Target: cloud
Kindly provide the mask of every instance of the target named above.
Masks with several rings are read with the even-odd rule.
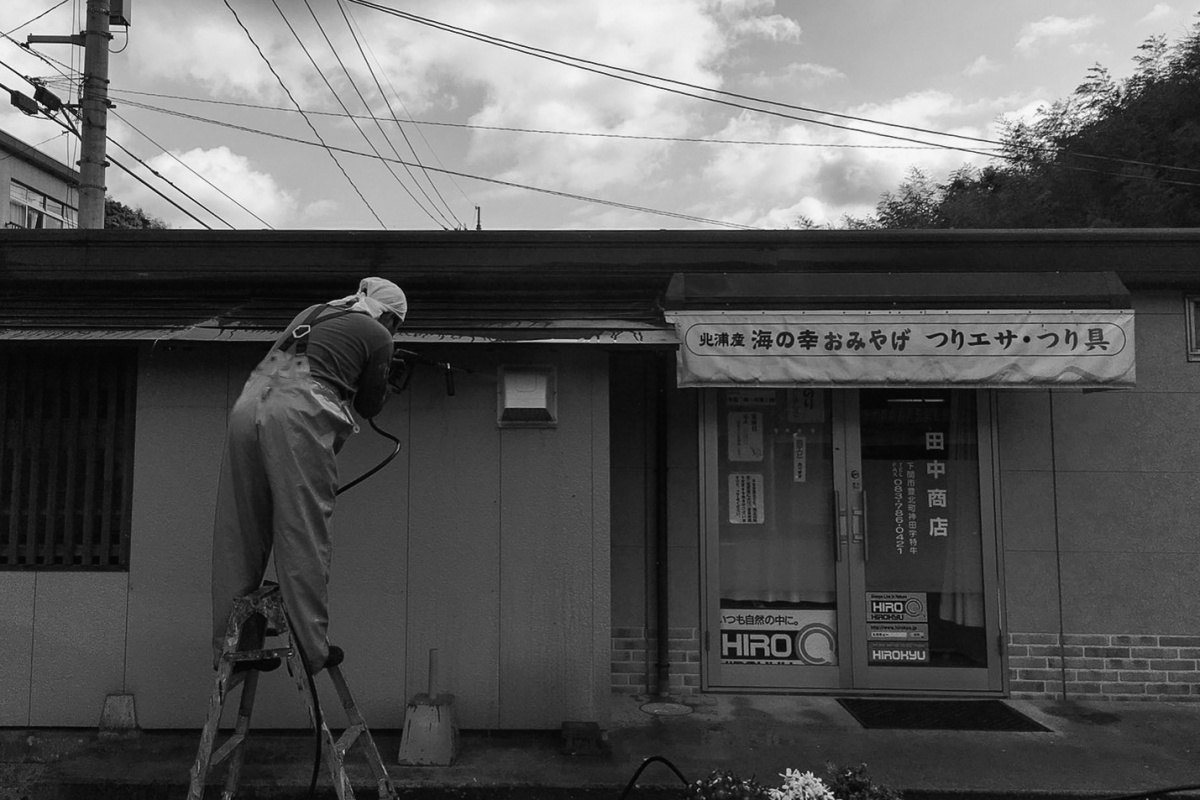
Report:
[[[776,42],[795,42],[799,40],[801,35],[801,28],[795,21],[777,14],[764,17],[755,17],[737,21],[733,27],[734,32],[741,37],[761,39]]]
[[[985,55],[981,55],[963,70],[963,74],[969,77],[973,77],[984,74],[994,72],[999,70],[999,65]]]
[[[1173,15],[1175,11],[1168,3],[1156,3],[1153,8],[1138,20],[1139,24],[1151,23],[1158,22]]]
[[[798,42],[802,32],[801,26],[794,20],[784,15],[771,13],[775,7],[775,0],[710,0],[709,5],[714,19],[735,39],[745,39],[764,40],[772,42]]]
[[[1024,55],[1029,55],[1042,44],[1058,42],[1064,39],[1071,38],[1090,30],[1100,24],[1100,19],[1093,15],[1071,19],[1058,16],[1048,16],[1036,22],[1026,24],[1014,47],[1016,51]]]
[[[837,119],[828,120],[838,125],[888,133],[894,136],[949,146],[937,148],[840,129],[773,120],[746,112],[725,126],[714,138],[786,142],[789,146],[726,145],[712,151],[702,174],[705,196],[720,198],[692,211],[704,216],[772,228],[794,225],[800,215],[819,225],[840,225],[843,216],[870,216],[882,192],[896,189],[912,167],[918,167],[938,180],[967,163],[982,165],[989,157],[963,150],[990,150],[986,143]],[[966,101],[945,92],[928,90],[904,95],[880,104],[867,104],[843,109],[849,115],[985,139],[997,138],[1000,114],[1012,108],[1024,111],[1031,98],[995,97]]]
[[[147,160],[147,164],[175,185],[178,190],[156,181],[155,187],[216,230],[226,226],[198,205],[202,204],[236,228],[262,228],[266,222],[270,227],[294,227],[299,213],[295,196],[282,189],[271,175],[255,169],[250,160],[223,146],[210,149],[197,148],[172,155],[163,154]],[[196,228],[200,224],[142,185],[122,173],[109,179],[110,194],[128,205],[139,207],[173,227]],[[144,177],[144,172],[127,163]],[[181,196],[181,191],[195,200]]]
[[[478,125],[588,132],[635,136],[686,136],[697,113],[695,101],[662,91],[485,46],[452,37],[444,42],[440,57],[444,71],[453,67],[458,80],[480,87],[478,105],[470,110],[470,123]],[[714,20],[687,0],[611,0],[600,5],[546,4],[537,0],[512,0],[476,7],[472,27],[508,39],[602,63],[700,85],[720,86],[720,75],[707,65],[728,50],[728,40]],[[668,143],[588,137],[521,136],[497,131],[477,131],[471,140],[469,157],[475,170],[505,180],[586,194],[616,185],[639,182],[658,168],[669,147]],[[595,30],[595,35],[578,37],[579,29]],[[647,35],[647,31],[669,31],[670,35]]]
[[[761,91],[793,91],[797,89],[811,90],[818,87],[846,77],[844,73],[834,67],[812,63],[800,63],[792,62],[781,70],[769,73],[763,72],[744,77],[747,84]]]

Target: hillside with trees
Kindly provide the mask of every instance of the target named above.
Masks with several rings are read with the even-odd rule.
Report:
[[[914,228],[1200,227],[1200,26],[1197,22],[1186,36],[1170,45],[1164,36],[1151,37],[1138,48],[1135,71],[1119,82],[1103,66],[1095,66],[1071,96],[1042,109],[1033,121],[1010,124],[1002,133],[1001,156],[993,166],[960,168],[940,183],[914,168],[899,189],[881,196],[874,219],[852,220],[853,227]]]

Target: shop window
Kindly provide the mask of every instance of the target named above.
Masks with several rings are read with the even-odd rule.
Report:
[[[1188,356],[1188,361],[1200,361],[1200,296],[1187,296],[1186,301],[1186,309]]]
[[[12,181],[10,185],[10,212],[7,227],[31,229],[60,229],[77,227],[77,213],[76,209],[28,187]]]
[[[136,377],[136,350],[123,348],[55,344],[0,347],[0,516],[0,570],[119,570],[128,568]]]

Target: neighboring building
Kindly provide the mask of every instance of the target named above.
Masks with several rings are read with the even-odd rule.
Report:
[[[93,726],[107,693],[133,693],[143,727],[199,727],[210,691],[209,552],[215,488],[227,410],[266,345],[302,306],[347,295],[368,274],[396,280],[412,306],[399,346],[457,367],[452,394],[438,369],[422,366],[377,421],[404,441],[399,458],[341,498],[336,516],[331,639],[343,647],[359,704],[374,727],[400,727],[407,698],[425,689],[429,649],[440,650],[440,687],[455,695],[459,724],[472,729],[556,728],[565,720],[608,722],[612,693],[755,692],[999,697],[1019,695],[1200,700],[1200,537],[1200,472],[1195,453],[1200,404],[1200,231],[394,232],[213,232],[161,231],[2,232],[0,240],[0,629],[9,653],[0,663],[0,726]],[[273,727],[308,725],[289,680],[264,680],[255,723]],[[343,479],[362,474],[391,450],[365,425],[341,455]]]
[[[0,187],[6,188],[9,199],[9,209],[5,219],[5,228],[44,229],[77,228],[79,173],[32,147],[0,130]]]

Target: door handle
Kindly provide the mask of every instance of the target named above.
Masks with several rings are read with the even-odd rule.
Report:
[[[863,548],[863,560],[866,564],[869,560],[869,532],[868,501],[865,489],[861,494],[861,502],[862,510],[861,510],[863,534],[862,538]]]

